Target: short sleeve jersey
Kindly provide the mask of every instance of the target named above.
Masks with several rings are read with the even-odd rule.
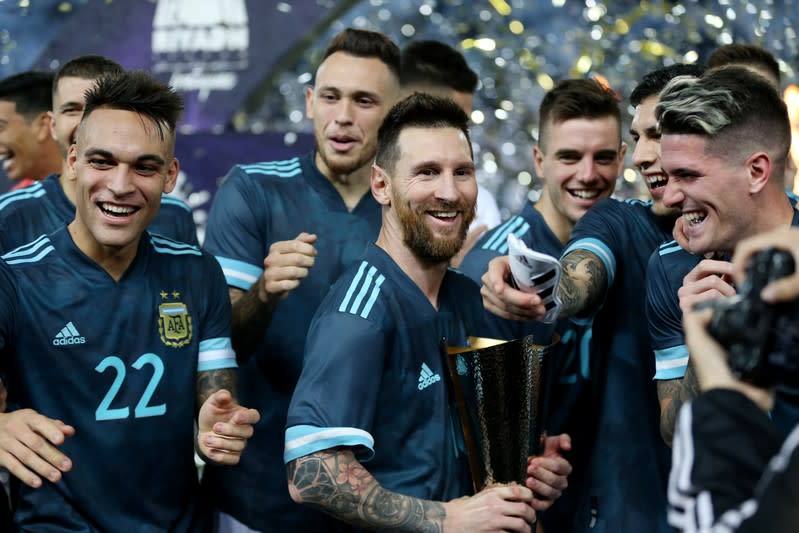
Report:
[[[672,240],[661,245],[652,255],[649,262],[647,278],[647,313],[655,356],[656,372],[654,376],[656,380],[663,380],[681,378],[685,375],[689,358],[688,350],[685,344],[682,326],[682,311],[679,305],[678,291],[683,283],[683,279],[704,257],[689,253]],[[791,226],[799,226],[799,212],[795,209]]]
[[[136,258],[118,282],[76,247],[65,227],[2,256],[14,276],[4,278],[2,291],[13,291],[16,299],[0,302],[1,368],[7,379],[9,402],[75,426],[75,433],[60,448],[74,463],[60,482],[33,490],[20,485],[15,522],[21,530],[46,530],[60,526],[59,531],[106,532],[155,531],[190,532],[202,530],[204,517],[198,504],[198,484],[193,452],[197,373],[237,366],[230,342],[230,304],[221,269],[213,257],[194,246],[144,233],[139,244]]]
[[[284,460],[288,461],[336,446],[351,447],[385,489],[416,497],[446,501],[469,493],[468,468],[458,440],[457,416],[448,398],[448,371],[442,349],[442,338],[447,344],[464,346],[469,333],[478,329],[483,313],[479,289],[471,280],[452,270],[447,271],[439,293],[439,309],[435,309],[419,288],[381,248],[371,244],[362,260],[343,276],[326,297],[315,316],[308,334],[303,370],[288,413]]]
[[[221,263],[229,287],[247,291],[263,273],[263,262],[274,242],[294,239],[302,232],[317,234],[315,263],[308,275],[278,306],[254,356],[242,364],[238,393],[242,404],[258,408],[262,416],[240,464],[234,467],[206,468],[203,484],[211,492],[214,505],[251,528],[261,531],[288,531],[294,528],[321,531],[335,527],[336,521],[322,513],[293,502],[286,491],[285,467],[282,461],[283,434],[289,402],[302,368],[303,351],[310,321],[326,293],[343,272],[363,254],[366,244],[376,239],[381,223],[381,208],[368,191],[351,212],[345,205],[339,193],[314,164],[314,153],[300,158],[236,166],[229,172],[216,196],[210,213],[204,246]]]
[[[665,514],[667,482],[670,458],[659,432],[659,408],[655,386],[650,379],[655,369],[645,317],[645,277],[648,258],[658,245],[670,238],[674,219],[654,216],[650,202],[608,199],[595,206],[577,222],[563,256],[577,250],[590,251],[602,261],[608,276],[608,285],[601,307],[595,312],[590,350],[592,389],[591,417],[595,420],[595,439],[589,462],[588,478],[581,495],[582,501],[575,520],[574,531],[587,531],[592,523],[592,531],[636,531],[669,532]]]
[[[24,244],[31,242],[42,235],[51,233],[75,219],[75,207],[64,193],[57,176],[55,174],[26,188],[0,195],[0,253],[4,253]],[[195,225],[190,207],[179,199],[166,195],[162,195],[160,208],[155,218],[148,228],[151,233],[159,234],[178,241],[194,245],[198,244]]]

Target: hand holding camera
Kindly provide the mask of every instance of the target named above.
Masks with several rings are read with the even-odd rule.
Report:
[[[799,260],[799,228],[767,233],[742,242],[737,249],[733,262],[740,289],[740,294],[732,298],[714,301],[684,315],[686,340],[702,391],[717,388],[730,388],[739,390],[765,409],[770,409],[773,404],[773,386],[780,384],[799,386],[799,275],[795,271],[795,265]]]

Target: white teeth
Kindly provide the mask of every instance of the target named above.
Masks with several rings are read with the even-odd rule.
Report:
[[[128,215],[134,213],[135,209],[131,207],[120,206],[104,203],[99,206],[104,210],[117,215]]]
[[[570,192],[572,195],[582,199],[591,199],[595,198],[599,195],[599,191],[595,190],[571,190]]]
[[[668,180],[667,176],[661,175],[651,175],[646,177],[647,184],[652,188],[663,186],[665,186]]]
[[[702,221],[706,218],[706,214],[699,212],[693,211],[691,212],[683,213],[682,216],[688,223],[693,224],[698,223]]]
[[[431,212],[431,215],[438,218],[454,218],[457,214],[457,212]]]

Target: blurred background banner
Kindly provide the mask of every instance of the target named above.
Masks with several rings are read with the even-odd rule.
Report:
[[[0,0],[0,78],[31,68],[54,69],[77,54],[104,54],[130,69],[145,69],[176,86],[187,102],[176,149],[186,171],[180,193],[204,201],[195,205],[202,219],[221,177],[233,163],[259,161],[300,154],[312,147],[311,124],[305,117],[303,88],[313,82],[313,72],[330,37],[349,26],[384,32],[401,47],[413,39],[440,39],[461,51],[480,78],[471,120],[479,182],[495,194],[504,218],[519,210],[527,198],[536,199],[541,188],[533,170],[532,149],[538,138],[537,110],[544,93],[560,80],[571,77],[593,77],[603,80],[619,94],[623,110],[625,138],[632,112],[627,97],[640,78],[651,70],[677,62],[703,63],[716,47],[734,42],[756,44],[769,50],[779,59],[784,89],[795,96],[789,100],[793,118],[799,117],[799,93],[794,93],[799,45],[796,38],[799,21],[799,0],[282,0]],[[646,197],[646,189],[631,164],[628,160],[616,190],[617,197]],[[0,191],[7,186],[0,176]]]

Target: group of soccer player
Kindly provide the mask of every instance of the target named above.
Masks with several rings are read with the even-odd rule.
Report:
[[[618,96],[594,80],[563,80],[547,93],[540,107],[540,137],[532,152],[543,192],[517,215],[491,229],[471,229],[476,206],[491,205],[483,190],[478,194],[468,120],[478,79],[458,52],[436,41],[415,41],[403,50],[377,32],[347,29],[330,41],[306,95],[306,114],[313,122],[316,150],[294,159],[235,165],[214,197],[203,248],[199,248],[188,208],[170,196],[180,167],[173,150],[181,102],[173,90],[142,72],[128,72],[104,57],[84,56],[65,63],[52,78],[48,130],[60,149],[59,167],[43,180],[0,197],[0,367],[8,397],[0,422],[0,465],[9,470],[14,529],[36,531],[216,531],[224,533],[379,530],[416,531],[535,531],[622,531],[667,532],[669,443],[679,406],[697,392],[682,334],[681,311],[705,299],[735,293],[728,259],[739,239],[799,222],[783,182],[789,166],[790,125],[779,89],[779,67],[767,51],[746,44],[723,47],[711,59],[709,69],[679,64],[649,73],[631,94],[633,161],[650,189],[652,200],[611,200],[626,154]],[[514,340],[527,335],[554,348],[543,452],[528,459],[526,484],[472,489],[465,448],[447,384],[449,372],[442,345],[465,346],[470,335]],[[506,242],[511,233],[535,250],[561,259],[560,312],[554,325],[538,321],[547,312],[539,295],[518,290],[510,281]],[[8,110],[34,125],[28,105],[8,100],[32,79],[22,75],[0,83],[0,123]],[[23,175],[23,155],[31,143],[7,142],[0,131],[9,174]],[[774,417],[788,429],[797,422],[796,396],[785,390]],[[192,448],[207,462],[198,483]]]

